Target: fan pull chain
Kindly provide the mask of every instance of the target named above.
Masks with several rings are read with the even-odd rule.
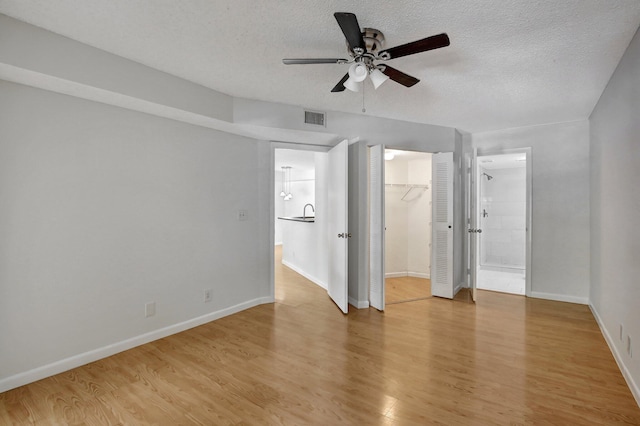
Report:
[[[365,88],[366,84],[363,84],[366,82],[363,82],[362,87],[362,113],[364,113],[366,112],[365,105]]]

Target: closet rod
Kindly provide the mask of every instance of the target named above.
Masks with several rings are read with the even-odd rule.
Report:
[[[424,186],[411,186],[405,193],[401,198],[401,201],[413,201],[421,196],[424,191],[426,191],[427,187],[426,189]],[[418,195],[413,198],[409,200],[406,200],[407,195],[413,190],[415,189],[418,190],[418,189],[422,189],[422,190]]]
[[[385,183],[385,186],[394,187],[413,188],[421,188],[428,189],[429,187],[428,185],[410,184],[399,184],[389,183]]]

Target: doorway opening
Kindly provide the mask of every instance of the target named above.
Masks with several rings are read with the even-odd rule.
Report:
[[[294,294],[296,298],[308,297],[318,292],[308,284],[312,283],[326,290],[326,279],[327,248],[322,246],[323,239],[320,230],[325,216],[323,208],[326,204],[326,185],[316,179],[324,179],[323,170],[325,166],[327,153],[293,149],[275,149],[274,156],[274,263],[275,299],[285,304],[288,296]]]
[[[332,147],[290,144],[271,142],[271,227],[270,234],[271,266],[271,294],[275,301],[284,295],[276,289],[276,255],[280,255],[280,262],[300,276],[324,289],[336,306],[344,313],[348,313],[348,283],[347,279],[348,263],[348,194],[348,141],[344,140]],[[278,242],[280,247],[278,253],[275,246]]]
[[[432,297],[431,286],[431,238],[432,194],[431,190],[432,160],[430,153],[395,150],[386,149],[385,154],[384,188],[385,258],[385,304],[396,304],[426,299]]]
[[[505,154],[477,156],[477,165],[478,192],[477,197],[477,219],[481,233],[477,234],[479,251],[476,257],[477,285],[477,289],[522,295],[527,295],[527,262],[528,253],[527,242],[529,213],[528,190],[528,155],[523,152]]]

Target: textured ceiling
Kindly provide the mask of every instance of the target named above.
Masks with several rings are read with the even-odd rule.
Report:
[[[346,71],[347,65],[283,66],[281,59],[287,57],[345,57],[345,41],[333,15],[335,11],[355,12],[362,27],[373,27],[383,31],[390,47],[446,31],[451,39],[450,47],[390,61],[390,65],[420,79],[419,84],[409,89],[390,81],[375,92],[370,84],[365,91],[366,114],[397,119],[455,127],[474,132],[587,118],[640,23],[640,0],[489,0],[485,1],[455,0],[342,1],[260,0],[159,0],[153,1],[109,0],[0,0],[0,12],[110,52],[234,96],[303,106],[314,109],[361,113],[363,95],[346,91],[338,94],[329,92]]]

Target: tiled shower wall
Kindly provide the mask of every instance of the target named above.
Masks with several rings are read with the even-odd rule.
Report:
[[[525,235],[526,213],[526,167],[515,168],[482,170],[493,177],[490,181],[483,175],[480,182],[481,200],[480,208],[481,216],[481,228],[480,255],[481,265],[517,268],[525,269]],[[482,216],[482,211],[486,212],[487,216]]]

